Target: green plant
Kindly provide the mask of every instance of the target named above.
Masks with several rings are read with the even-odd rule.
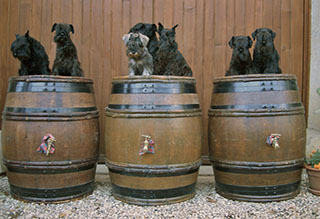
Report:
[[[307,164],[312,166],[312,167],[320,170],[320,150],[318,149],[313,151],[311,152],[313,153],[311,153],[309,158],[306,159],[306,162]]]
[[[320,96],[320,88],[319,89],[318,87],[317,92]]]

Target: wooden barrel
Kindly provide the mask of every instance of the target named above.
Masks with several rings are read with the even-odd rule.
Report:
[[[7,173],[12,196],[29,201],[48,202],[57,202],[83,196],[93,192],[96,163],[98,157],[99,129],[98,119],[99,115],[96,105],[93,88],[93,80],[77,77],[45,76],[22,76],[10,78],[4,111],[3,110],[2,134],[3,160],[8,170]],[[55,143],[49,145],[48,139],[55,138]]]
[[[194,78],[188,77],[160,76],[135,76],[133,77],[122,77],[114,78],[110,102],[106,110],[105,134],[106,150],[106,164],[109,169],[112,186],[112,192],[116,199],[126,202],[141,205],[153,205],[173,203],[187,200],[194,196],[198,172],[201,162],[201,148],[203,139],[201,115],[201,111],[196,91],[196,82]]]
[[[303,104],[302,106],[295,75],[273,75],[252,75],[225,77],[214,80],[211,107],[209,111],[209,143],[210,159],[213,165],[216,190],[220,195],[230,199],[259,202],[278,201],[292,198],[298,194],[305,154],[306,138],[306,129]],[[281,134],[280,139],[275,139],[276,134]]]

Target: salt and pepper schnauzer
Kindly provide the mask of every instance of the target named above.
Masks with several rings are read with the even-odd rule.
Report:
[[[52,72],[54,75],[71,76],[83,76],[83,72],[78,61],[77,50],[70,37],[70,32],[74,33],[74,29],[72,24],[68,24],[60,23],[59,24],[55,23],[52,27],[52,32],[56,31],[54,38],[54,43],[55,41],[57,45],[56,56],[53,66]]]
[[[253,73],[252,68],[252,62],[251,55],[249,50],[252,46],[252,41],[250,37],[248,36],[233,36],[229,42],[229,46],[233,49],[232,56],[230,63],[229,68],[225,75],[227,76],[238,75],[251,74]]]
[[[48,56],[43,46],[36,40],[29,35],[29,30],[23,35],[16,34],[16,40],[12,43],[11,48],[12,53],[15,58],[19,59],[21,63],[19,71],[19,76],[30,75],[49,75],[50,73]]]
[[[153,73],[153,59],[147,48],[148,43],[150,39],[146,36],[140,33],[128,33],[130,34],[125,34],[122,39],[124,42],[127,48],[126,53],[128,57],[128,61],[129,73],[130,76],[137,75],[152,75]]]
[[[274,45],[274,39],[276,35],[277,34],[270,29],[266,28],[257,28],[252,34],[252,38],[257,41],[256,42],[253,54],[253,67],[255,72],[258,73],[282,73],[282,71],[279,66],[279,60],[280,58],[278,53]]]
[[[147,46],[148,50],[153,57],[154,58],[156,53],[158,49],[158,40],[156,34],[157,28],[155,24],[142,23],[138,23],[132,27],[129,32],[130,33],[136,33],[138,32],[148,37],[149,39],[148,45]]]
[[[161,23],[160,23],[157,31],[160,35],[159,48],[156,54],[154,63],[155,67],[155,74],[159,75],[163,75],[186,76],[192,76],[192,71],[183,56],[178,49],[178,45],[175,40],[175,28],[179,25],[176,25],[170,29],[165,29]]]

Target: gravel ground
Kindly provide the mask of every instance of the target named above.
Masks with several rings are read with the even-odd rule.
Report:
[[[234,201],[226,199],[219,195],[215,192],[213,176],[199,176],[198,183],[196,188],[197,194],[193,199],[177,204],[149,207],[144,207],[126,204],[119,201],[115,200],[111,194],[111,186],[109,176],[105,174],[97,174],[96,179],[96,188],[93,194],[82,199],[61,204],[44,204],[28,203],[16,200],[11,197],[9,193],[9,187],[7,177],[0,177],[0,218],[260,218],[320,218],[320,197],[313,195],[307,191],[306,183],[307,177],[305,172],[302,177],[301,192],[296,198],[286,201],[267,203],[266,204]]]

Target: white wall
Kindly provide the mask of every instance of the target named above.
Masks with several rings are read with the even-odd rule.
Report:
[[[320,96],[316,92],[317,88],[320,88],[320,0],[312,0],[311,17],[311,51],[310,74],[310,79],[309,102],[309,113],[308,124],[309,128],[320,130]]]

